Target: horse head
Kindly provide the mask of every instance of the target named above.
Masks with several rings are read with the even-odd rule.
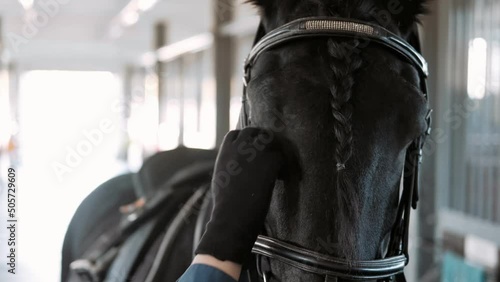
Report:
[[[400,188],[407,149],[428,129],[428,101],[422,87],[422,77],[413,65],[388,48],[359,38],[328,37],[313,36],[300,38],[278,45],[263,52],[252,66],[252,74],[247,86],[248,109],[252,125],[273,130],[288,154],[288,165],[276,185],[266,224],[266,234],[290,244],[326,255],[350,261],[381,259],[385,256],[391,233],[396,220],[400,194]],[[361,21],[383,27],[408,42],[416,42],[418,16],[425,12],[425,0],[309,0],[303,1],[265,0],[253,0],[261,15],[260,37],[283,25],[298,19],[310,17],[333,17]],[[282,262],[270,260],[270,273],[281,281],[326,281],[323,277],[300,270]]]

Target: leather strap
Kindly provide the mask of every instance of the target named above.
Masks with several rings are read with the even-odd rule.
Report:
[[[268,237],[264,236],[259,236],[253,248],[253,253],[275,259],[307,272],[315,274],[333,276],[346,279],[379,279],[393,276],[403,271],[407,263],[407,258],[403,255],[396,256],[383,259],[367,261],[349,261],[332,257]]]
[[[238,124],[240,129],[249,126],[251,123],[247,98],[247,86],[251,79],[251,70],[258,57],[265,51],[271,48],[289,41],[299,39],[313,37],[337,37],[358,38],[367,39],[388,48],[400,55],[410,63],[416,67],[420,74],[421,80],[421,91],[428,100],[427,84],[426,79],[428,76],[428,64],[418,50],[399,36],[380,26],[374,24],[352,19],[346,19],[331,17],[310,17],[298,19],[273,30],[264,36],[263,27],[262,22],[259,26],[258,32],[252,49],[244,63],[244,67],[242,105]]]
[[[389,48],[402,56],[409,62],[413,64],[425,78],[428,76],[428,66],[426,61],[418,51],[403,39],[397,35],[382,27],[374,24],[350,19],[346,19],[331,17],[314,17],[310,18],[303,18],[293,21],[278,28],[270,32],[266,35],[254,46],[245,62],[244,71],[245,75],[244,80],[246,86],[250,80],[250,70],[260,55],[265,51],[280,44],[293,40],[311,37],[337,37],[364,38],[382,45]]]
[[[160,245],[150,270],[144,282],[158,282],[162,279],[159,274],[160,272],[160,268],[164,265],[165,261],[171,253],[170,251],[175,240],[185,223],[188,217],[192,215],[196,210],[196,209],[199,204],[203,199],[206,193],[209,189],[211,185],[205,185],[198,189],[189,199],[175,217],[169,225]]]
[[[156,219],[148,222],[138,230],[131,235],[124,243],[120,248],[119,252],[116,258],[113,262],[109,270],[106,275],[104,282],[125,282],[130,281],[129,279],[133,269],[134,265],[139,257],[139,254],[147,244],[146,243],[151,235],[152,231],[156,223]]]

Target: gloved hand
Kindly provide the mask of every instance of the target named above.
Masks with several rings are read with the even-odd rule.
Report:
[[[275,182],[284,159],[282,154],[273,134],[267,131],[255,128],[246,128],[242,130],[229,131],[222,144],[217,158],[212,181],[212,189],[214,205],[210,221],[197,249],[195,254],[204,254],[213,256],[222,261],[226,260],[243,264],[248,257],[259,233],[262,229],[268,211]]]

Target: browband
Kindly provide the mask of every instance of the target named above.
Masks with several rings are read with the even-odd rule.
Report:
[[[399,255],[377,260],[363,261],[350,261],[336,258],[293,245],[268,237],[260,235],[257,240],[253,248],[252,252],[258,255],[262,255],[270,258],[275,259],[307,272],[320,275],[334,276],[340,278],[359,280],[368,279],[378,279],[390,277],[402,272],[408,261],[405,255]]]
[[[428,66],[426,61],[419,52],[399,36],[382,27],[373,24],[355,20],[330,17],[315,17],[298,19],[273,30],[263,37],[253,48],[245,61],[244,68],[245,77],[244,80],[245,87],[250,80],[250,75],[249,71],[261,53],[268,49],[289,41],[296,39],[308,37],[328,36],[340,36],[354,38],[363,38],[383,45],[395,51],[416,67],[426,79],[428,76]]]

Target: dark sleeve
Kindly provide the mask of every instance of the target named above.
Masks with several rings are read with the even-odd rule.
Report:
[[[220,270],[211,266],[203,264],[192,264],[186,271],[176,282],[238,282],[232,278],[232,277]]]

